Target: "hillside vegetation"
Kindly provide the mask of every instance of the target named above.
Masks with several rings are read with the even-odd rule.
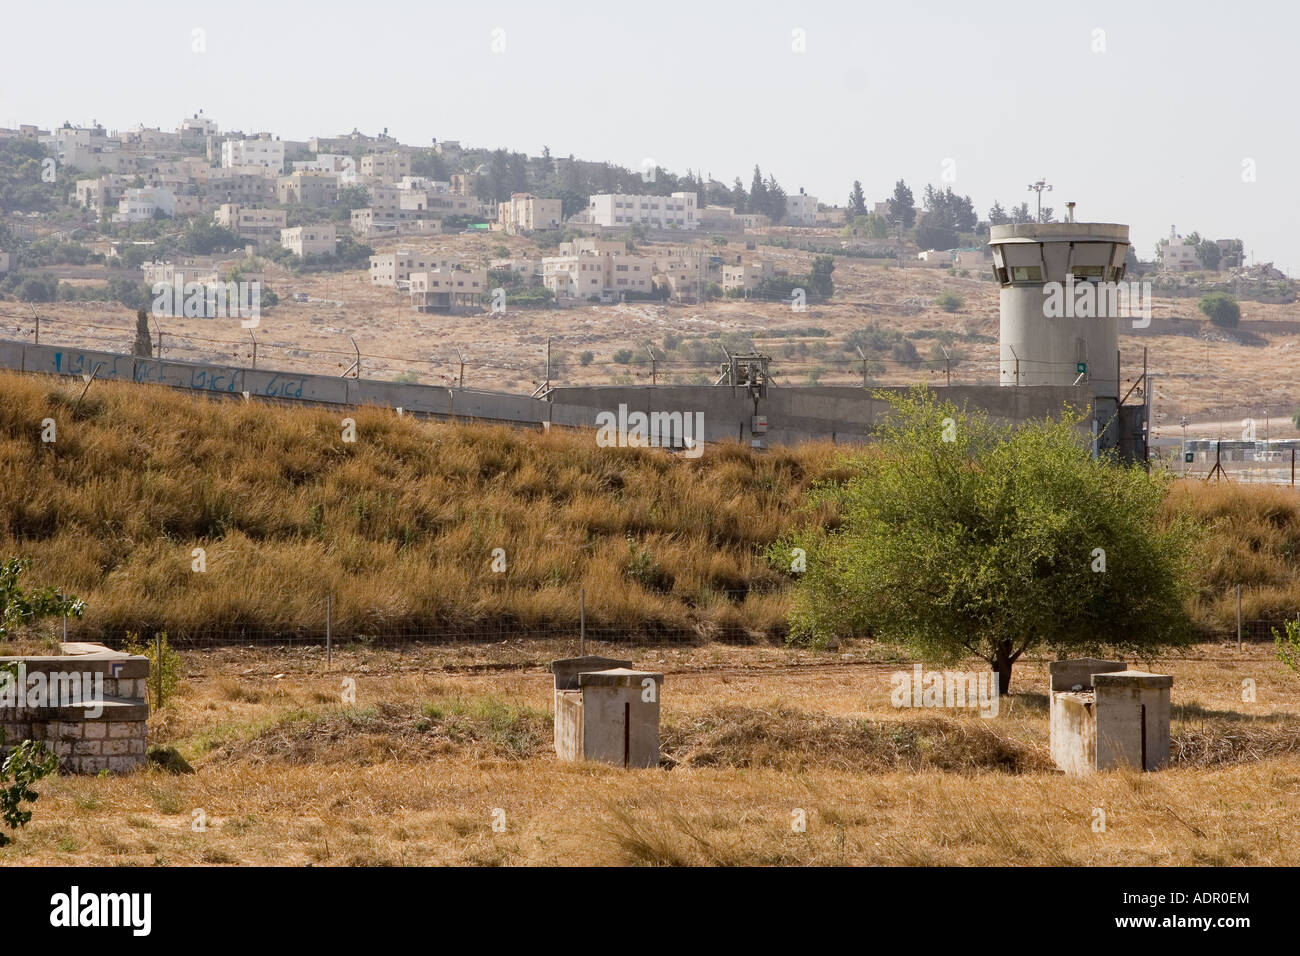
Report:
[[[375,408],[341,412],[205,400],[152,387],[96,382],[79,408],[74,406],[83,383],[0,374],[0,552],[32,557],[31,579],[73,591],[89,604],[85,619],[71,622],[70,635],[115,639],[129,629],[167,629],[173,641],[246,632],[324,635],[326,592],[332,593],[335,637],[426,635],[472,638],[578,624],[580,590],[585,590],[588,627],[610,636],[741,637],[782,634],[785,624],[784,576],[763,558],[763,548],[794,520],[810,482],[831,472],[835,452],[829,445],[753,456],[740,446],[712,448],[696,461],[673,457],[654,449],[598,449],[591,433],[537,433],[498,427],[424,422]],[[57,442],[41,442],[42,420],[56,421]],[[343,417],[356,419],[356,443],[343,441]],[[206,572],[192,571],[194,548],[206,549]],[[505,572],[491,570],[496,548],[504,550]]]
[[[85,619],[70,622],[69,636],[118,642],[127,631],[167,630],[173,642],[324,636],[326,593],[331,594],[334,637],[495,639],[576,630],[583,590],[589,633],[604,638],[781,640],[787,631],[789,573],[764,557],[767,546],[801,521],[834,522],[833,512],[805,510],[806,493],[815,481],[845,476],[834,446],[819,444],[755,455],[739,445],[711,446],[695,461],[648,449],[598,449],[591,433],[530,431],[399,418],[390,410],[326,411],[202,399],[155,387],[96,381],[78,406],[82,383],[0,372],[0,554],[32,558],[31,581],[70,590],[88,601]],[[1166,501],[1166,514],[1188,510],[1209,528],[1207,568],[1192,613],[1206,632],[1222,633],[1236,618],[1231,586],[1242,582],[1244,617],[1280,619],[1300,609],[1300,498],[1290,489],[1180,482]],[[342,418],[356,419],[356,443],[343,442]],[[43,420],[54,419],[58,440],[42,442]],[[192,570],[196,547],[206,552],[206,572]],[[505,572],[492,571],[496,548],[504,550]]]

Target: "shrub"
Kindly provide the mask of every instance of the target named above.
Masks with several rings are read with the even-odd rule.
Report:
[[[1284,633],[1280,633],[1276,628],[1272,629],[1278,659],[1294,671],[1300,671],[1300,621],[1289,620],[1284,623]]]
[[[959,311],[964,305],[962,298],[951,293],[944,293],[935,299],[935,304],[941,309],[946,312],[951,313]]]
[[[168,697],[172,696],[179,684],[182,671],[180,655],[169,647],[166,631],[155,634],[155,641],[143,644],[136,632],[127,631],[122,649],[130,654],[148,657],[150,664],[150,676],[148,682],[148,690],[152,709],[159,709]],[[161,698],[158,697],[161,684]]]
[[[1211,292],[1202,297],[1198,303],[1198,307],[1202,313],[1206,315],[1214,325],[1227,328],[1236,328],[1240,321],[1240,308],[1237,302],[1230,296],[1223,292]]]
[[[897,363],[914,369],[921,364],[921,359],[913,343],[909,340],[903,339],[895,344],[891,350],[891,358]]]
[[[0,792],[0,813],[8,829],[16,829],[27,824],[32,816],[32,811],[22,809],[23,803],[34,803],[40,795],[30,786],[40,779],[54,772],[58,765],[57,755],[46,750],[43,742],[27,740],[12,748],[0,766]],[[7,845],[12,839],[0,830],[0,847]],[[4,732],[0,729],[0,748],[5,744]],[[16,671],[16,664],[6,665]]]

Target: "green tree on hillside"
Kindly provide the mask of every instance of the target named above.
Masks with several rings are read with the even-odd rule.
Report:
[[[865,216],[867,212],[865,197],[861,182],[856,179],[853,184],[848,203],[849,217]]]
[[[152,358],[152,340],[149,326],[147,310],[142,308],[137,311],[137,323],[135,339],[133,347],[133,355],[146,358]]]
[[[1188,523],[1161,524],[1159,516],[1166,489],[1165,478],[1092,456],[1077,414],[1017,427],[993,423],[981,413],[967,413],[920,386],[908,395],[879,394],[894,407],[876,446],[845,459],[852,472],[848,480],[818,489],[813,504],[834,503],[840,516],[836,527],[783,543],[772,555],[788,557],[790,544],[805,548],[807,571],[801,576],[790,620],[792,640],[822,643],[839,636],[869,634],[878,640],[908,646],[926,659],[949,663],[971,654],[984,658],[999,676],[1001,694],[1009,693],[1013,664],[1027,652],[1046,648],[1061,653],[1096,653],[1107,647],[1139,654],[1191,640],[1186,603],[1194,531]]]
[[[1202,296],[1198,303],[1199,310],[1209,318],[1212,324],[1222,327],[1231,328],[1237,327],[1240,321],[1240,308],[1236,300],[1226,293],[1215,291]]]
[[[889,216],[892,222],[897,223],[901,222],[904,228],[911,228],[916,220],[916,211],[913,193],[901,178],[896,184],[893,194],[888,201]]]
[[[834,268],[834,260],[832,255],[819,255],[814,258],[810,274],[810,285],[812,293],[820,299],[828,299],[832,297],[834,290],[832,275]]]
[[[237,250],[243,247],[244,241],[237,233],[218,225],[209,217],[202,219],[196,217],[187,228],[181,238],[181,248],[186,252],[196,255],[206,255],[221,251]]]
[[[740,178],[736,176],[731,191],[731,204],[734,211],[738,214],[744,213],[748,205],[748,196]]]

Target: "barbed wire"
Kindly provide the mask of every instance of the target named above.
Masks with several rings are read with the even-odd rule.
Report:
[[[969,380],[974,376],[1014,375],[1009,369],[1001,369],[997,359],[971,359],[958,350],[956,360],[936,358],[899,359],[875,351],[865,358],[866,375],[927,373],[949,375]],[[615,350],[632,352],[626,362],[611,357],[576,363],[582,368],[615,369],[625,373],[640,369],[642,375],[717,370],[727,362],[719,345],[717,358],[670,357],[667,352],[653,359],[643,350],[646,345],[661,349],[652,342],[637,342],[637,349]],[[185,331],[169,332],[161,326],[164,339],[163,353],[174,350],[225,358],[223,353],[190,344],[199,343],[220,347],[235,358],[251,358],[252,339],[226,339]],[[863,369],[864,358],[848,354],[784,356],[772,354],[773,376],[779,376],[783,369],[804,372],[837,370],[840,374],[857,376]],[[82,340],[121,347],[125,344],[107,324],[60,317],[41,317],[41,332],[50,335],[75,329]],[[359,355],[357,350],[255,339],[258,356],[277,349],[291,359],[304,360],[313,355],[347,361],[334,364],[349,364]],[[399,363],[407,367],[437,365],[459,368],[462,363],[460,355],[432,355],[422,358],[363,351],[359,352],[361,359],[376,362]],[[533,372],[545,368],[546,358],[543,352],[534,363],[508,363],[479,359],[466,359],[463,364],[467,370]],[[1023,370],[1072,369],[1076,363],[1023,358],[1018,362]],[[574,364],[571,354],[552,357],[552,371],[571,370]],[[21,336],[35,333],[35,325],[6,325],[0,327]],[[32,319],[20,313],[0,312],[0,317]],[[683,337],[683,341],[698,343],[717,342],[712,339]],[[761,336],[763,344],[779,341],[778,336]],[[125,326],[120,330],[123,337],[134,334]],[[793,331],[789,338],[810,338]],[[775,346],[768,351],[779,352],[784,346]],[[578,351],[573,345],[566,352]],[[695,349],[708,347],[697,343]]]

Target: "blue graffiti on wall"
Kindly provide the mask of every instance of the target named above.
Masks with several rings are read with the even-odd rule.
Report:
[[[194,368],[191,373],[190,387],[197,389],[230,392],[235,392],[239,370]]]
[[[304,390],[304,380],[296,378],[281,379],[277,372],[261,391],[262,395],[269,397],[301,398]]]
[[[110,356],[100,353],[70,352],[54,351],[53,356],[55,374],[80,375],[93,373],[96,365],[100,366],[98,376],[102,378],[119,378],[118,364],[124,356]]]

